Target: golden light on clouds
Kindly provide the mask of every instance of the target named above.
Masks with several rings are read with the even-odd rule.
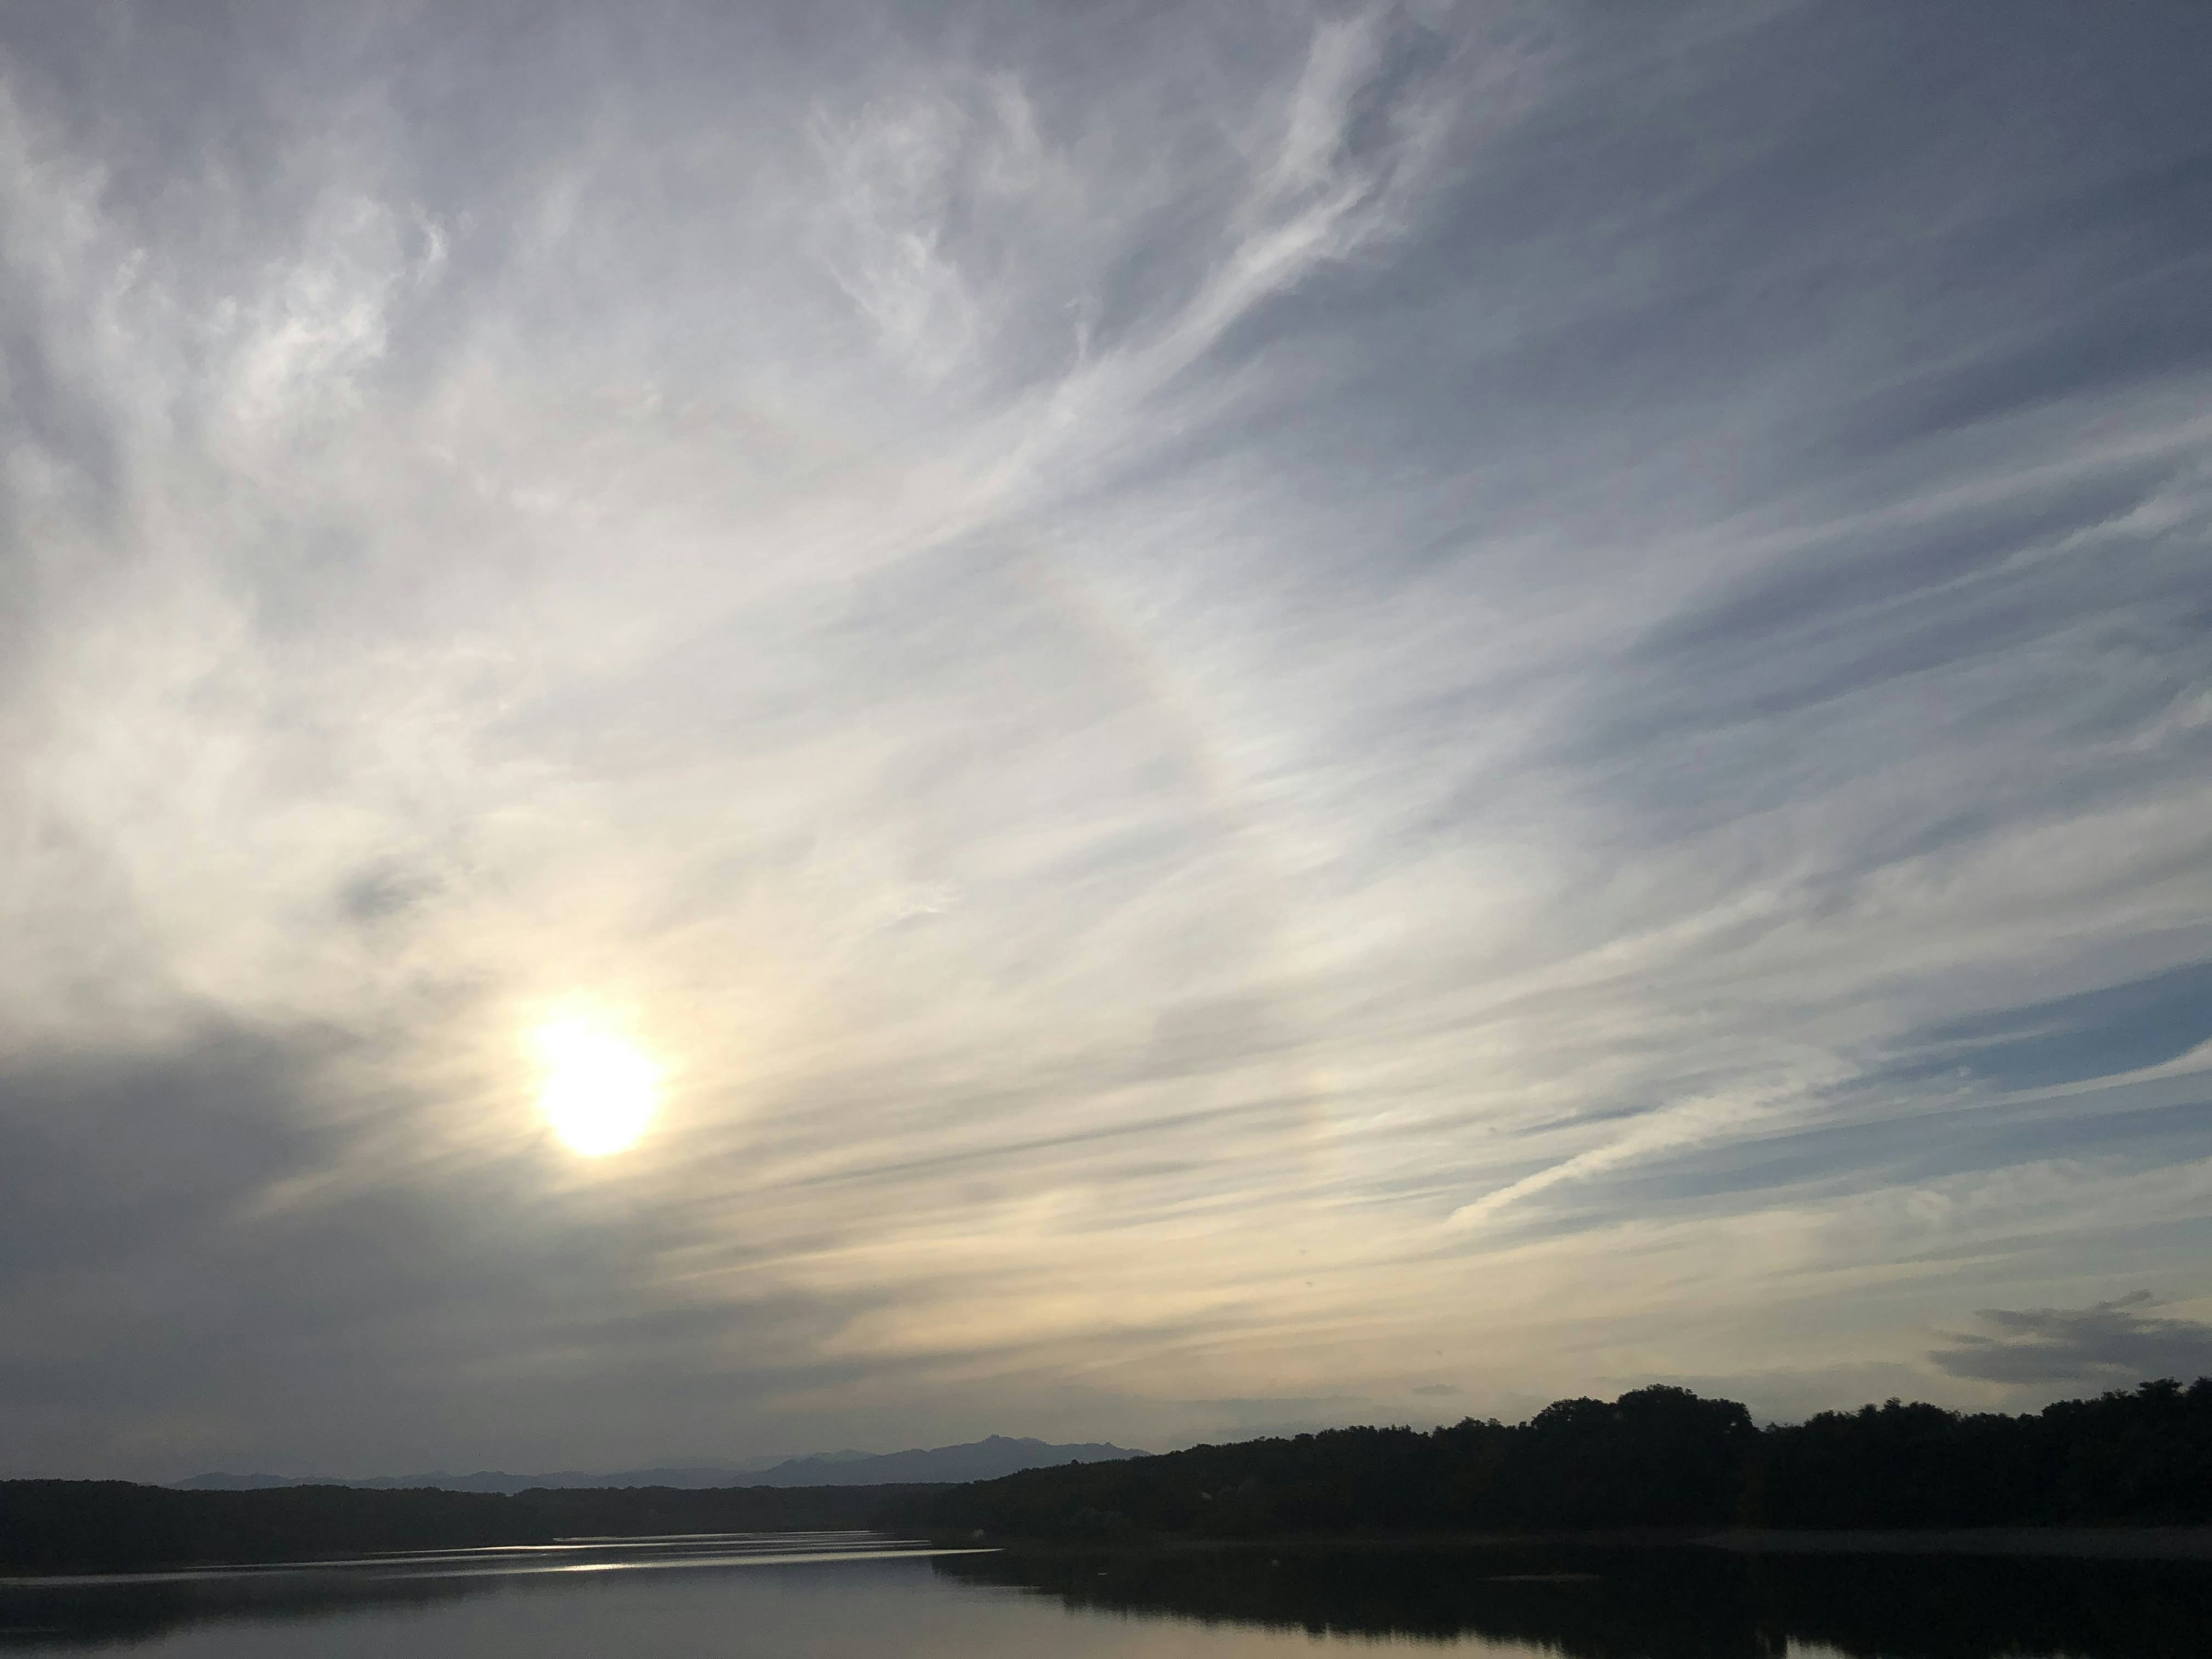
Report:
[[[538,1105],[548,1125],[564,1145],[580,1156],[596,1158],[627,1151],[636,1145],[651,1125],[659,1098],[660,1070],[644,1050],[630,1040],[586,1018],[566,1018],[548,1021],[532,1032],[532,1043],[544,1073]]]

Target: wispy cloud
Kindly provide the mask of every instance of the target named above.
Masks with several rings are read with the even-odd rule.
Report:
[[[1066,15],[670,8],[641,33],[578,7],[515,33],[475,10],[362,12],[337,32],[51,9],[0,25],[0,332],[15,440],[0,477],[0,1136],[8,1467],[584,1465],[812,1443],[933,1443],[992,1431],[1160,1443],[1230,1425],[1393,1409],[1416,1376],[1481,1410],[1613,1376],[1822,1376],[1904,1366],[1954,1398],[2024,1399],[2058,1376],[1924,1360],[1926,1334],[1971,1306],[2096,1303],[2130,1284],[2187,1281],[2203,1216],[2208,706],[2205,184],[2189,152],[2203,19],[2178,5],[2128,33],[1719,5],[1637,16],[1417,6]],[[633,1030],[671,1079],[659,1131],[617,1163],[577,1165],[538,1121],[526,1031],[580,1002]]]

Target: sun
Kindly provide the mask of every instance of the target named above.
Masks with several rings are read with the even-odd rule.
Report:
[[[570,1150],[582,1156],[598,1158],[625,1151],[635,1146],[650,1125],[658,1103],[660,1073],[650,1057],[635,1043],[586,1020],[563,1018],[545,1023],[532,1033],[532,1042],[544,1072],[539,1108],[552,1131]]]

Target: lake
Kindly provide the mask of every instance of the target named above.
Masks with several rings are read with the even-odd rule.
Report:
[[[1249,1659],[1390,1644],[1499,1656],[1565,1655],[1582,1659],[2197,1659],[2212,1652],[2212,1563],[1974,1557],[1739,1555],[1701,1548],[1308,1547],[952,1553],[871,1534],[738,1534],[430,1553],[316,1566],[0,1582],[0,1647],[12,1652],[115,1649],[150,1656],[340,1659],[598,1656],[1005,1659]]]

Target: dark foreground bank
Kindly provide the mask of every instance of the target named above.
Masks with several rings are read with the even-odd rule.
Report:
[[[202,1565],[306,1562],[382,1553],[542,1544],[578,1537],[635,1538],[702,1533],[872,1528],[926,1504],[936,1487],[537,1489],[514,1495],[325,1486],[236,1492],[185,1491],[112,1481],[0,1481],[0,1573],[113,1572]]]

